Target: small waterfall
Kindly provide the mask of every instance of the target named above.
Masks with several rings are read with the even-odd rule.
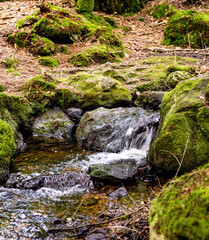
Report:
[[[88,166],[92,164],[99,163],[107,163],[120,160],[135,160],[138,164],[144,162],[146,156],[149,149],[150,144],[155,136],[156,134],[159,123],[160,116],[159,112],[148,117],[144,117],[141,119],[141,123],[137,125],[129,126],[126,131],[122,142],[120,138],[121,144],[121,151],[117,152],[118,153],[113,152],[109,152],[112,146],[118,144],[118,138],[115,139],[107,145],[107,151],[93,154],[89,156],[89,162]]]

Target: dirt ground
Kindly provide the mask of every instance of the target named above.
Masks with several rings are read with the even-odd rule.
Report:
[[[91,45],[91,42],[77,42],[71,46],[70,50],[71,54],[68,55],[61,53],[56,54],[60,64],[52,70],[48,67],[41,66],[38,61],[39,60],[26,50],[22,49],[17,49],[7,43],[6,36],[10,33],[14,31],[17,21],[33,13],[40,5],[42,1],[25,1],[8,1],[0,3],[0,84],[3,84],[6,88],[6,93],[11,94],[20,95],[22,94],[19,88],[26,80],[36,75],[44,73],[50,74],[54,77],[60,77],[67,74],[75,69],[69,61],[70,55],[80,51]],[[146,10],[153,6],[165,1],[155,0],[148,3],[142,11],[132,16],[124,17],[114,14],[112,16],[118,23],[119,27],[123,26],[129,29],[129,31],[123,31],[120,27],[114,30],[120,34],[127,51],[127,55],[123,60],[123,64],[130,63],[146,57],[160,55],[172,55],[187,56],[201,59],[200,71],[207,71],[209,62],[209,51],[200,51],[192,49],[183,49],[179,47],[166,47],[161,44],[164,28],[167,22],[167,19],[157,20],[147,14]],[[1,62],[10,57],[18,60],[17,66],[16,70],[12,71],[6,68]],[[49,3],[68,8],[73,5],[67,1],[57,0]],[[181,9],[189,8],[181,4],[182,1],[169,0],[168,3],[174,4],[176,8]],[[195,7],[190,6],[189,9],[195,9],[199,11],[206,11],[207,9],[201,6]],[[84,68],[88,70],[92,70],[98,67],[98,65],[94,65]],[[144,22],[139,21],[140,17],[144,19]],[[96,13],[104,16],[104,13]]]

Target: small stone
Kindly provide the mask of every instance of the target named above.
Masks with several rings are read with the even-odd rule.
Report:
[[[82,118],[83,112],[81,109],[77,108],[69,108],[67,111],[67,113],[69,117],[73,122],[78,123],[79,123],[80,119]]]
[[[107,195],[115,199],[125,196],[129,193],[127,191],[124,187],[120,187],[120,188],[113,192],[112,192],[109,194]]]

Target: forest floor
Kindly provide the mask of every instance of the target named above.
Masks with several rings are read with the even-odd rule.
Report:
[[[5,94],[23,95],[20,89],[19,91],[20,86],[30,78],[40,74],[47,73],[54,77],[62,77],[64,72],[65,74],[76,69],[69,61],[70,56],[63,53],[57,53],[56,56],[59,60],[59,65],[53,69],[46,67],[40,65],[37,58],[26,50],[22,49],[17,49],[9,44],[6,40],[7,35],[14,31],[17,21],[31,14],[37,9],[41,2],[37,1],[25,1],[12,1],[0,2],[0,84],[3,84],[6,89]],[[199,64],[199,72],[209,72],[209,50],[207,53],[196,49],[176,47],[172,46],[166,47],[161,44],[164,29],[168,19],[158,20],[147,14],[146,10],[153,6],[165,1],[156,0],[154,1],[150,1],[142,11],[132,16],[125,17],[117,15],[111,15],[117,22],[119,26],[115,31],[120,34],[127,51],[127,56],[123,59],[122,64],[128,64],[141,59],[152,56],[172,55],[175,56],[192,57],[201,60]],[[148,219],[150,202],[147,203],[143,203],[136,209],[129,210],[135,213],[122,226],[120,218],[108,227],[122,230],[121,229],[129,231],[132,225],[132,222],[137,223],[136,228],[131,230],[137,233],[141,237],[135,239],[148,239],[149,226],[148,225]],[[201,12],[208,10],[200,5],[201,6],[185,6],[180,3],[183,1],[168,0],[167,3],[172,4],[178,9],[193,9]],[[72,45],[70,50],[71,54],[78,52],[90,46],[92,43],[88,42],[78,42]],[[18,60],[17,69],[12,71],[5,67],[1,62],[8,58],[12,58]],[[68,8],[70,7],[68,1],[56,0],[52,2],[56,5]],[[88,71],[95,69],[99,66],[96,64],[88,67],[82,68]],[[124,26],[129,31],[125,31],[119,27]],[[104,16],[107,14],[101,13],[96,14]],[[139,21],[140,17],[144,19],[144,21]],[[120,231],[118,234],[120,239]]]
[[[54,77],[61,77],[63,72],[67,73],[75,68],[69,61],[70,55],[76,53],[81,51],[93,44],[89,41],[85,42],[77,42],[71,45],[69,56],[63,53],[57,53],[56,56],[59,60],[59,65],[52,70],[48,67],[41,66],[38,61],[38,58],[35,57],[25,49],[16,49],[7,43],[6,38],[8,34],[14,31],[17,21],[31,14],[37,9],[41,2],[37,1],[27,1],[22,0],[18,1],[12,1],[0,2],[0,80],[0,84],[3,84],[6,89],[5,93],[18,95],[22,95],[19,87],[30,78],[39,74],[47,73],[52,75]],[[110,15],[117,21],[119,28],[115,29],[115,32],[119,33],[128,53],[121,63],[126,64],[130,63],[146,57],[162,55],[169,55],[193,57],[201,60],[200,65],[200,71],[203,72],[208,70],[209,55],[205,55],[205,52],[188,48],[172,47],[173,46],[166,47],[161,44],[164,29],[168,19],[158,20],[147,14],[146,10],[153,6],[165,2],[161,0],[156,0],[154,1],[150,1],[142,11],[132,16],[125,17],[117,15]],[[183,1],[168,0],[167,3],[172,4],[178,9],[194,9],[200,11],[206,11],[207,8],[200,6],[184,6],[181,2]],[[7,69],[1,62],[8,58],[12,58],[18,60],[17,66],[16,70]],[[48,2],[67,8],[71,7],[70,1],[57,0],[51,1],[47,0],[44,2]],[[83,69],[92,70],[99,66],[96,64]],[[119,27],[123,26],[129,31],[124,31]],[[104,16],[107,14],[101,13],[96,13],[100,15]],[[144,22],[138,20],[144,18]]]

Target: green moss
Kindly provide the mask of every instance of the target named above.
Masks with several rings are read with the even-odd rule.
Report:
[[[24,32],[18,32],[13,34],[9,34],[7,38],[7,40],[10,44],[15,45],[16,45],[17,48],[28,47],[29,43],[27,40],[27,39],[29,35],[26,31],[22,31]]]
[[[2,60],[1,62],[5,67],[9,69],[13,69],[16,70],[16,64],[20,62],[16,59],[16,58],[11,55],[9,56],[11,57],[4,59],[6,60]]]
[[[38,21],[38,17],[37,16],[38,12],[36,12],[31,15],[26,17],[26,18],[18,20],[17,23],[16,28],[20,29],[21,28],[23,27],[32,25]]]
[[[60,88],[56,89],[56,93],[55,97],[57,106],[58,106],[62,109],[66,110],[70,107],[77,107],[81,101],[80,97],[79,99],[79,94],[71,88],[67,88],[67,85],[66,88]]]
[[[61,47],[60,45],[60,49],[59,47],[58,51],[63,53],[68,54],[68,47],[66,45],[62,45]]]
[[[4,92],[5,91],[5,87],[1,84],[0,85],[0,92]]]
[[[32,110],[28,102],[25,98],[17,96],[9,95],[2,93],[0,93],[0,115],[1,117],[4,116],[4,112],[6,111],[6,108],[10,113],[13,119],[18,125],[22,124],[26,124],[28,121],[32,112]],[[5,117],[4,120],[6,120]]]
[[[117,28],[118,26],[117,22],[116,21],[116,20],[109,16],[105,17],[104,16],[105,21],[111,25],[112,27]]]
[[[163,45],[164,44],[168,45],[183,46],[189,46],[193,48],[204,48],[208,46],[209,46],[209,15],[205,13],[202,13],[191,10],[187,10],[185,11],[177,11],[169,20],[164,31]]]
[[[208,162],[208,153],[209,155],[207,128],[207,122],[208,112],[201,110],[204,105],[200,96],[204,95],[205,89],[208,83],[209,79],[209,77],[187,80],[178,84],[175,89],[165,95],[161,107],[161,117],[159,130],[157,139],[152,143],[149,154],[149,161],[155,166],[169,171],[176,172],[179,167],[178,161],[181,163],[180,172],[187,172],[203,164]]]
[[[71,61],[72,64],[77,67],[84,67],[89,65],[90,64],[90,60],[88,55],[85,53],[79,53],[75,55],[74,55]]]
[[[152,8],[150,12],[148,10],[148,14],[149,13],[153,12],[152,13],[151,15],[155,18],[160,19],[168,17],[174,14],[175,12],[175,11],[174,7],[166,4],[160,4],[156,6],[157,7]]]
[[[99,75],[94,74],[78,73],[69,78],[65,80],[65,83],[72,88],[77,90],[80,100],[79,104],[81,108],[92,109],[102,106],[107,107],[112,107],[121,105],[131,101],[132,97],[130,91],[123,86],[119,81]]]
[[[123,50],[116,48],[109,47],[105,45],[97,45],[92,47],[91,47],[84,52],[74,55],[71,60],[71,63],[75,65],[76,66],[86,66],[90,64],[96,63],[115,62],[120,60],[118,59],[124,57],[124,50]]]
[[[209,83],[206,88],[205,95],[206,102],[209,103]]]
[[[208,164],[203,167],[189,174],[183,176],[166,186],[162,192],[157,197],[152,203],[150,214],[150,235],[151,239],[163,239],[167,240],[172,239],[192,239],[190,240],[202,239],[206,240],[209,236],[209,216],[208,212],[209,200],[209,176],[208,172],[209,168]]]
[[[82,12],[80,13],[84,12],[91,13],[93,11],[94,7],[94,0],[79,0],[77,1],[77,5],[79,8],[79,12]]]
[[[55,53],[56,47],[54,43],[55,42],[53,42],[47,38],[46,37],[42,37],[36,34],[32,34],[31,37],[30,52],[34,54],[34,55],[47,56],[52,54]]]
[[[25,83],[22,87],[22,91],[23,91],[25,96],[32,104],[33,111],[35,115],[38,115],[47,109],[54,106],[55,104],[55,91],[57,83],[56,81],[50,78],[50,76],[46,75],[39,75],[37,76],[32,78]]]
[[[13,132],[10,126],[5,122],[1,120],[0,121],[0,180],[2,181],[6,176],[9,172],[9,168],[12,155],[15,153],[16,148],[14,139]]]
[[[205,135],[207,138],[208,140],[209,138],[209,109],[206,107],[202,107],[199,112],[197,116],[197,122],[199,125],[202,131]]]
[[[172,65],[167,68],[167,72],[170,73],[177,71],[182,71],[190,73],[194,73],[196,68],[197,67],[192,66],[178,65]]]
[[[57,58],[51,57],[42,57],[38,59],[40,60],[39,61],[40,65],[47,66],[53,68],[57,66],[58,66],[59,62]]]

